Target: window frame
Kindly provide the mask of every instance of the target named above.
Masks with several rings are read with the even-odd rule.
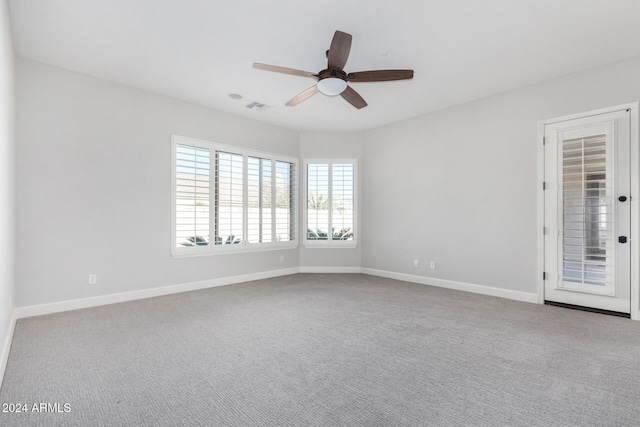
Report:
[[[358,244],[358,220],[359,216],[358,205],[359,193],[358,184],[359,178],[357,160],[356,158],[303,158],[302,178],[304,183],[304,188],[300,188],[303,210],[302,227],[302,240],[304,248],[356,248]],[[335,164],[353,164],[353,240],[308,240],[308,178],[307,173],[309,164],[327,164],[329,171],[329,229],[332,229],[332,220],[333,214],[331,208],[333,189],[332,177],[333,173],[332,166]]]
[[[299,213],[299,158],[255,150],[177,135],[171,135],[171,152],[171,239],[170,244],[172,257],[176,258],[234,253],[240,253],[292,249],[297,248],[299,243],[298,217]],[[257,243],[248,243],[248,177],[249,173],[248,162],[248,157],[253,157],[271,160],[274,166],[277,162],[291,163],[294,167],[293,176],[290,183],[295,187],[291,192],[291,213],[290,218],[292,222],[289,227],[293,235],[292,239],[288,241],[276,241]],[[177,235],[176,205],[177,189],[177,145],[190,146],[209,150],[210,156],[209,172],[210,176],[209,211],[209,235],[210,241],[209,245],[176,247]],[[240,155],[243,159],[243,219],[243,242],[236,244],[225,244],[217,245],[213,242],[215,238],[215,213],[217,209],[215,205],[216,157],[216,152],[223,152]],[[272,224],[275,224],[277,204],[272,204]],[[275,184],[272,189],[275,200],[276,191]],[[276,234],[275,226],[272,230],[272,237]],[[275,166],[273,172],[273,182],[275,182]]]

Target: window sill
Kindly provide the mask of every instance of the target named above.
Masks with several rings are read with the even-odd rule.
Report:
[[[344,242],[333,242],[325,241],[319,242],[305,241],[303,244],[305,248],[314,249],[353,249],[357,247],[357,242],[353,241]]]
[[[171,254],[173,258],[184,258],[221,255],[250,253],[270,251],[289,250],[298,248],[298,242],[292,242],[284,244],[267,244],[263,245],[253,244],[224,245],[200,247],[180,248],[181,250],[172,249]]]

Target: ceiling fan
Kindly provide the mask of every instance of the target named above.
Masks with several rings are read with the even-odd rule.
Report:
[[[284,67],[259,63],[254,63],[253,68],[316,79],[317,83],[294,97],[285,104],[289,106],[294,106],[304,101],[319,92],[329,96],[341,95],[347,101],[355,107],[359,109],[367,106],[366,101],[347,83],[372,82],[413,79],[413,70],[377,70],[348,73],[343,70],[348,58],[352,41],[352,35],[337,30],[334,35],[329,49],[326,53],[328,60],[327,69],[315,73]]]

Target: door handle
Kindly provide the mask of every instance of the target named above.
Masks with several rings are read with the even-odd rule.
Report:
[[[621,202],[625,202],[627,199],[627,197],[625,196],[621,196],[617,199]]]
[[[618,239],[619,243],[627,243],[627,236],[619,236]]]

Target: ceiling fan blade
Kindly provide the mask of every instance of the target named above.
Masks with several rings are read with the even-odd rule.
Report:
[[[411,79],[413,78],[414,70],[375,70],[373,71],[366,71],[349,73],[347,77],[348,81],[353,82],[370,82],[389,81]]]
[[[328,54],[328,70],[334,69],[343,70],[348,58],[352,41],[352,35],[340,31],[336,31],[333,37]]]
[[[352,88],[348,85],[346,88],[340,95],[351,104],[355,107],[359,109],[366,107],[368,105],[364,99]]]
[[[255,68],[264,70],[269,71],[305,77],[317,78],[316,74],[309,72],[290,68],[277,66],[273,65],[258,63],[254,63],[253,66]]]
[[[288,106],[294,106],[304,101],[309,98],[313,95],[318,92],[318,89],[316,85],[314,85],[294,97],[285,104]]]

